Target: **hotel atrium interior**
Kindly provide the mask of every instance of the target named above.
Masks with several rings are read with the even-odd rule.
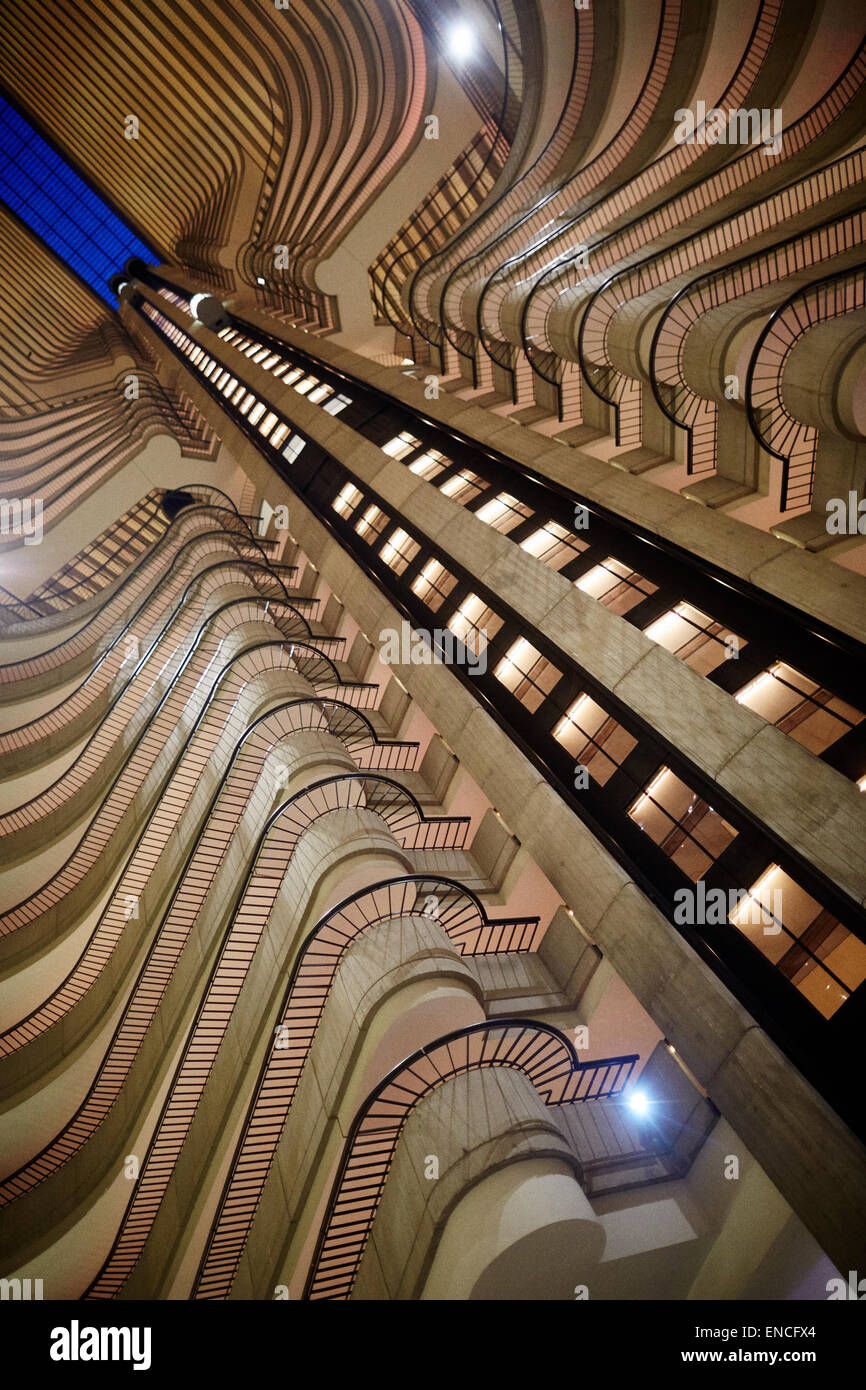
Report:
[[[866,15],[844,0],[5,0],[0,59],[0,1242],[4,1297],[120,1301],[823,1301],[866,1260],[866,1117],[861,1070],[866,1018]]]

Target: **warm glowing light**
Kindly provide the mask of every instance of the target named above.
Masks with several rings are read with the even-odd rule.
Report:
[[[478,519],[489,525],[494,525],[508,510],[507,504],[501,496],[492,499],[481,507],[476,514]]]
[[[744,923],[748,923],[750,917],[752,913],[752,901],[757,902],[761,910],[762,919],[776,920],[769,905],[772,900],[769,885],[774,876],[780,872],[780,865],[773,863],[762,873],[757,881],[750,887],[746,898],[737,903],[736,907],[729,913],[729,920],[735,925],[740,926],[740,916],[744,913]]]
[[[737,702],[743,704],[768,682],[773,680],[774,676],[771,671],[767,671],[757,677],[739,692],[734,696]]]
[[[671,610],[663,615],[644,630],[644,634],[653,641],[664,646],[666,641],[673,641],[678,631],[678,627],[681,621],[680,616],[675,610]]]
[[[542,553],[550,544],[551,537],[547,530],[543,528],[532,534],[520,543],[521,548],[530,554],[539,557]]]
[[[666,767],[662,767],[652,780],[648,786],[634,804],[631,810],[630,814],[637,814],[640,809],[647,803],[652,801],[656,792],[665,778],[670,774],[670,769]]]

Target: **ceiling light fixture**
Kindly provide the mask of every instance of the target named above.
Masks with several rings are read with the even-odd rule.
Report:
[[[475,38],[472,28],[468,23],[460,21],[451,28],[448,38],[448,48],[450,56],[457,61],[463,61],[471,57],[475,50]]]
[[[640,1117],[644,1116],[648,1113],[650,1102],[645,1092],[641,1091],[633,1091],[629,1097],[627,1103],[632,1113]]]

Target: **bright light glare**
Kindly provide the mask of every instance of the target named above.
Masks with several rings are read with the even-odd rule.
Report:
[[[470,25],[461,21],[454,25],[450,32],[448,41],[450,55],[455,59],[461,61],[470,57],[475,50],[475,39],[473,31]]]
[[[189,302],[189,310],[192,317],[196,318],[199,305],[209,296],[204,293],[196,293]]]
[[[634,1091],[628,1098],[628,1106],[635,1115],[643,1116],[648,1113],[650,1101],[644,1092],[640,1091]]]

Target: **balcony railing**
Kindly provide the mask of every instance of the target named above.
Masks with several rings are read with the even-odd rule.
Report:
[[[192,1297],[203,1299],[227,1299],[283,1126],[290,1109],[339,965],[353,942],[376,924],[418,914],[436,922],[463,956],[535,950],[539,925],[538,918],[490,919],[477,897],[454,880],[429,875],[409,875],[380,882],[352,895],[327,913],[304,941],[297,954],[279,1013],[278,1033],[287,1028],[287,1046],[272,1048],[265,1058],[198,1273]]]
[[[381,1081],[363,1104],[353,1122],[330,1195],[303,1296],[310,1300],[344,1300],[349,1298],[403,1127],[414,1108],[443,1083],[468,1072],[497,1067],[516,1069],[530,1080],[545,1104],[552,1107],[585,1103],[622,1094],[639,1059],[637,1054],[581,1063],[568,1039],[551,1025],[521,1020],[485,1021],[460,1029],[420,1049]]]
[[[862,309],[866,304],[866,263],[822,278],[792,294],[771,316],[753,349],[748,368],[745,392],[747,414],[750,430],[766,452],[783,461],[781,507],[783,511],[805,506],[811,502],[814,478],[817,430],[794,419],[785,406],[781,389],[786,359],[797,341],[813,326]]]

